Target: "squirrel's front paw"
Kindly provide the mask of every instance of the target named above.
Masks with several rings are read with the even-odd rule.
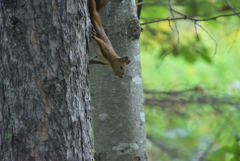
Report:
[[[92,32],[88,33],[90,34],[90,39],[92,42],[93,38],[94,40],[97,35],[97,33],[95,29],[92,29]]]
[[[93,36],[93,37],[97,36],[96,30],[94,28],[92,32]]]

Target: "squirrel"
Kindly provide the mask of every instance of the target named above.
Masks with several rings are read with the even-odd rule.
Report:
[[[95,51],[97,55],[91,58],[90,57],[89,63],[90,65],[94,64],[109,65],[111,66],[116,76],[120,77],[118,78],[123,78],[126,72],[126,65],[130,63],[130,61],[127,56],[123,57],[118,56],[115,52],[110,41],[107,36],[103,28],[101,21],[99,12],[105,7],[108,1],[109,0],[89,0],[89,6],[90,18],[92,23],[94,27],[93,32],[93,38],[94,38],[93,42],[93,46]]]

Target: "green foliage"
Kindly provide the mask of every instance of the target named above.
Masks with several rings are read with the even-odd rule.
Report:
[[[211,63],[211,57],[216,54],[217,46],[219,42],[216,38],[214,34],[220,34],[214,32],[221,30],[226,32],[223,34],[229,34],[225,31],[229,30],[230,25],[225,24],[226,21],[233,18],[236,24],[232,24],[231,28],[234,27],[233,30],[236,31],[236,26],[239,19],[236,15],[232,18],[227,17],[225,18],[220,18],[216,20],[208,21],[207,23],[201,22],[197,22],[197,26],[194,21],[189,20],[167,21],[162,21],[158,23],[146,25],[143,26],[144,34],[147,38],[142,38],[142,44],[147,48],[154,48],[157,44],[160,48],[159,53],[158,53],[160,57],[164,57],[167,55],[172,54],[176,56],[185,58],[188,62],[193,63],[198,59],[202,59],[210,63]],[[201,19],[214,17],[219,15],[230,14],[232,13],[232,9],[226,8],[226,4],[219,0],[210,1],[202,0],[196,0],[174,1],[172,0],[171,3],[173,8],[178,11],[190,17],[193,17],[197,19]],[[144,4],[141,16],[141,23],[150,21],[154,20],[158,20],[167,18],[171,18],[184,17],[173,12],[173,16],[169,11],[169,3],[165,1],[150,0]],[[232,2],[230,3],[236,7],[239,6],[240,8],[240,3]],[[211,28],[214,29],[210,32],[207,28]],[[206,41],[209,44],[205,44]],[[226,35],[221,35],[225,37]]]
[[[141,50],[143,85],[144,89],[169,92],[193,88],[197,85],[201,85],[206,89],[206,93],[210,101],[211,96],[226,100],[235,97],[236,103],[239,99],[240,93],[240,60],[239,47],[240,43],[239,18],[235,15],[234,17],[220,18],[215,21],[201,22],[197,22],[202,27],[196,26],[195,29],[194,23],[188,20],[180,20],[170,23],[166,21],[143,26],[143,31],[141,35]],[[190,93],[179,96],[153,95],[155,99],[159,99],[163,102],[160,107],[156,106],[146,106],[146,128],[148,139],[148,155],[150,161],[169,161],[167,160],[184,161],[198,159],[202,157],[210,161],[236,161],[240,160],[240,145],[238,136],[240,132],[239,120],[240,116],[240,106],[235,104],[211,103],[199,104],[194,100],[200,98],[201,94],[195,93]],[[196,18],[206,18],[215,16],[221,14],[228,14],[233,12],[228,9],[224,10],[225,4],[219,0],[178,0],[172,1],[172,7],[177,10],[189,16],[196,16]],[[152,0],[146,2],[143,8],[141,22],[171,17],[168,6],[168,1],[160,1]],[[184,100],[187,99],[192,100],[193,103],[180,104],[172,104],[171,100]],[[240,3],[236,1],[228,1],[236,8],[240,8]],[[233,138],[234,134],[238,140]],[[153,8],[152,4],[157,4]],[[150,97],[145,94],[145,98]]]
[[[224,146],[221,148],[217,150],[206,159],[209,161],[239,161],[240,159],[240,142],[238,141],[234,141],[234,143],[232,145],[228,146]]]

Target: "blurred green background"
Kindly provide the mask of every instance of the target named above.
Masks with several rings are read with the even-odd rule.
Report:
[[[215,20],[203,22],[198,21],[196,26],[192,20],[163,21],[146,25],[142,25],[143,31],[140,38],[143,85],[145,96],[145,106],[148,155],[150,161],[240,161],[240,50],[240,19],[237,15],[236,16],[222,17]],[[233,12],[224,0],[172,0],[171,4],[174,9],[188,16],[196,19],[200,19],[214,17],[220,15],[232,14]],[[154,20],[177,17],[183,17],[175,13],[171,14],[169,7],[169,1],[163,0],[146,0],[142,9],[140,22],[142,23]],[[236,10],[240,8],[240,1],[232,0],[228,1]]]

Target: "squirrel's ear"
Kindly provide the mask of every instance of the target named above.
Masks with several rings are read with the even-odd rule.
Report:
[[[124,63],[128,61],[128,57],[127,56],[125,57],[120,58],[120,60],[123,64]]]
[[[126,64],[128,64],[132,61],[129,60],[127,60]]]

